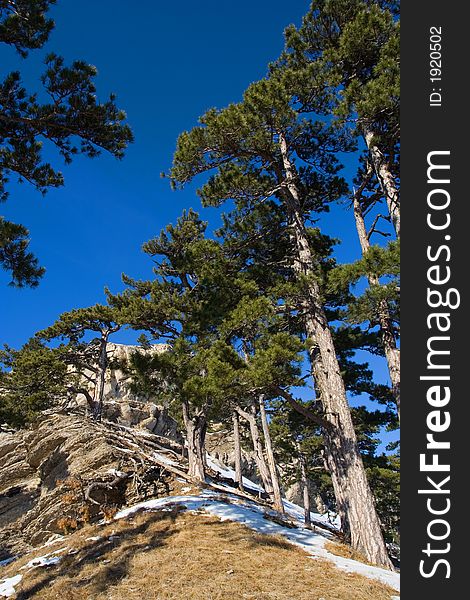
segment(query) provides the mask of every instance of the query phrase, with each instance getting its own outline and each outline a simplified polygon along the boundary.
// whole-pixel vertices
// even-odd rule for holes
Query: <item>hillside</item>
[[[14,598],[119,599],[123,598],[206,599],[257,598],[347,600],[390,600],[398,586],[398,575],[331,553],[331,543],[338,541],[334,527],[325,516],[312,513],[314,531],[304,529],[301,508],[286,501],[287,515],[282,520],[260,496],[260,486],[247,480],[246,493],[238,492],[231,479],[233,471],[209,455],[206,484],[198,485],[187,476],[182,450],[177,442],[151,433],[142,428],[131,428],[111,422],[95,423],[78,414],[48,414],[33,429],[0,435],[0,519],[2,548],[0,582],[0,596]]]
[[[355,574],[347,574],[338,570],[328,561],[312,560],[306,553],[285,541],[282,537],[261,535],[237,523],[223,522],[214,517],[202,514],[190,514],[176,509],[142,514],[102,526],[93,525],[17,560],[4,569],[3,577],[23,577],[15,586],[18,599],[27,598],[84,600],[125,599],[171,599],[226,600],[236,598],[259,599],[266,598],[307,600],[323,598],[327,600],[390,600],[391,590],[382,584]]]

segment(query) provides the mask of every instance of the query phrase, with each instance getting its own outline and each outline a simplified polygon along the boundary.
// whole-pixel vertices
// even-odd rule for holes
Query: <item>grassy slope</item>
[[[11,577],[19,573],[23,574],[23,580],[16,587],[18,600],[33,598],[45,600],[230,600],[246,599],[297,600],[389,600],[394,591],[379,582],[338,570],[330,562],[314,560],[301,550],[279,537],[260,535],[237,523],[223,522],[212,516],[171,511],[137,514],[104,526],[89,525],[53,545],[21,558],[0,570],[0,578]],[[34,557],[43,555],[64,548],[63,558],[58,565],[25,569],[19,569]],[[69,556],[68,551],[73,549],[79,551]],[[100,536],[99,540],[86,538]]]

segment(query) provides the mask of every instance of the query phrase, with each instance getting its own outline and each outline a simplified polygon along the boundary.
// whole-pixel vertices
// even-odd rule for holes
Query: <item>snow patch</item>
[[[310,514],[312,522],[323,523],[332,527],[339,531],[341,526],[340,517],[332,513],[319,513],[311,512]],[[283,504],[287,514],[288,514],[295,519],[303,523],[305,519],[304,508],[297,505],[283,498]]]
[[[20,583],[22,579],[22,575],[17,575],[0,581],[0,596],[7,597],[12,597],[15,593],[15,586]]]
[[[66,547],[57,550],[46,555],[34,558],[21,568],[21,569],[41,567],[50,566],[57,564],[62,560],[62,556],[53,556],[59,554],[61,554],[69,549]]]
[[[66,538],[62,535],[58,534],[55,534],[49,538],[41,547],[42,548],[51,546],[65,539]]]
[[[234,470],[218,461],[207,454],[206,458],[207,466],[215,471],[224,477],[231,480],[235,482],[236,480],[236,474]],[[264,488],[253,482],[249,479],[243,476],[242,480],[245,487],[249,488],[258,492],[264,492]]]
[[[126,478],[127,476],[127,474],[125,472],[117,470],[118,469],[112,468],[108,470],[108,473],[120,478]]]
[[[234,470],[215,459],[211,455],[207,454],[206,459],[207,465],[212,469],[222,475],[222,476],[235,482],[236,480],[236,474]],[[312,522],[323,523],[339,530],[341,525],[339,516],[331,513],[320,513],[310,512]],[[283,498],[283,503],[287,514],[299,522],[304,523],[305,514],[303,508]],[[264,492],[264,488],[243,476],[243,483],[245,488],[258,492]],[[237,491],[226,483],[217,483],[230,490]]]
[[[45,556],[41,557],[35,558],[28,562],[25,566],[21,567],[22,569],[40,567],[49,566],[57,564],[61,561],[61,557],[46,557]]]

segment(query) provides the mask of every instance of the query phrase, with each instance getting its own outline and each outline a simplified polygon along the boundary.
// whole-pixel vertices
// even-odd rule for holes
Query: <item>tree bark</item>
[[[386,201],[391,220],[398,238],[400,238],[400,201],[399,192],[396,185],[394,177],[390,171],[383,154],[374,142],[374,132],[367,126],[363,126],[363,134],[370,156],[373,167]]]
[[[98,360],[98,373],[94,393],[94,399],[93,418],[97,421],[101,421],[104,395],[106,370],[108,366],[107,343],[108,345],[109,332],[103,331],[101,334],[99,355]]]
[[[264,400],[264,396],[260,394],[259,399],[260,416],[264,438],[266,452],[271,479],[273,489],[274,507],[280,513],[284,514],[284,509],[280,487],[279,483],[279,479],[272,446],[271,438],[268,425]]]
[[[392,387],[392,391],[397,408],[398,417],[400,420],[400,351],[397,345],[397,342],[389,309],[386,301],[382,300],[379,304],[378,309],[378,319],[381,332],[381,336],[388,367]],[[359,197],[355,193],[353,201],[353,206],[355,221],[362,252],[363,256],[371,247],[365,224],[364,217]],[[374,275],[368,275],[368,280],[370,285],[380,285],[379,279]]]
[[[304,512],[304,518],[305,526],[310,529],[311,527],[311,507],[307,475],[306,476],[305,458],[301,453],[299,458],[301,470],[301,482],[303,498]]]
[[[263,450],[255,414],[247,412],[236,406],[236,410],[239,415],[248,422],[250,428],[250,432],[255,453],[255,459],[260,476],[265,490],[268,495],[273,499],[273,489],[270,477],[270,473],[264,457]]]
[[[295,168],[290,159],[285,136],[281,132],[279,140],[285,175],[285,190],[284,199],[296,248],[296,259],[293,266],[299,280],[303,280],[306,290],[301,309],[305,315],[304,322],[306,334],[311,343],[309,352],[315,384],[320,393],[320,398],[326,419],[334,426],[324,428],[325,449],[343,532],[355,550],[360,551],[370,562],[393,569],[387,552],[373,498],[357,443],[355,431],[331,331],[322,303],[319,285],[314,277],[315,261],[310,248],[300,203],[300,198],[296,183]]]
[[[233,423],[234,439],[235,468],[236,477],[236,481],[240,490],[244,491],[241,463],[242,456],[241,455],[240,430],[239,427],[239,416],[237,412],[234,412],[232,416]]]
[[[183,412],[183,420],[185,425],[188,448],[188,461],[189,465],[188,470],[189,475],[200,481],[205,481],[205,439],[207,427],[206,417],[201,409],[191,418],[188,404],[184,401],[182,406]]]
[[[86,388],[77,388],[73,386],[70,388],[70,392],[77,395],[82,394],[85,398],[87,402],[86,414],[88,417],[88,415],[90,411],[92,415],[94,415],[95,407],[95,403],[94,399]]]

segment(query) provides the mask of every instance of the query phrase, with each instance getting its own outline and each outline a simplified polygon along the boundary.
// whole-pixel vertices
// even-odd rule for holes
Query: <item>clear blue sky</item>
[[[43,50],[32,52],[28,59],[22,61],[11,48],[1,48],[2,72],[20,69],[30,91],[40,88],[39,79],[45,54],[54,51],[70,61],[79,58],[94,64],[99,70],[97,85],[99,97],[103,99],[111,92],[117,93],[119,106],[126,110],[136,140],[121,162],[105,154],[94,160],[79,157],[71,166],[63,166],[65,187],[49,191],[44,198],[28,184],[11,184],[10,199],[0,210],[6,218],[26,225],[31,231],[31,248],[48,271],[38,288],[20,290],[7,287],[8,275],[0,272],[0,342],[18,347],[38,330],[49,325],[64,311],[104,301],[103,288],[121,289],[121,272],[137,277],[149,277],[151,268],[150,260],[140,250],[142,243],[155,235],[169,222],[173,222],[184,208],[200,206],[193,187],[173,193],[160,173],[169,169],[178,133],[191,127],[208,108],[239,100],[247,85],[265,74],[268,63],[279,55],[283,45],[283,30],[290,22],[298,25],[309,4],[308,0],[239,0],[236,4],[214,0],[138,3],[133,6],[123,0],[82,0],[78,2],[59,0],[51,12],[57,26]],[[338,207],[323,220],[324,231],[344,240],[337,253],[340,260],[353,260],[359,252],[352,214],[343,207]],[[382,362],[373,361],[378,376],[384,379],[386,371]],[[203,211],[204,217],[216,224],[218,219],[216,210]],[[48,158],[62,167],[61,159],[48,151]],[[120,342],[131,341],[130,334],[123,332]]]

